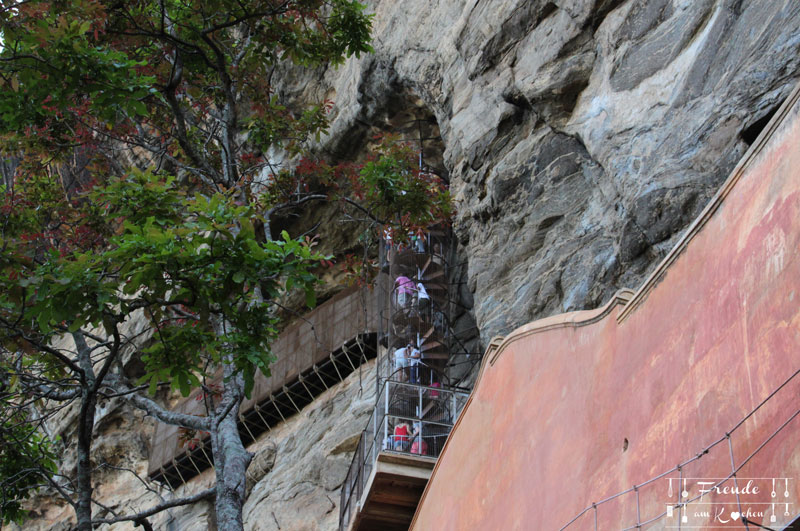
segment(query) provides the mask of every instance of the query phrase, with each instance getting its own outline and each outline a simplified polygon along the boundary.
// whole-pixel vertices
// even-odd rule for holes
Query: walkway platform
[[[416,456],[388,451],[379,452],[374,468],[366,482],[365,488],[351,521],[346,531],[406,531],[409,527],[420,499],[436,461],[433,457]]]
[[[257,437],[301,410],[323,392],[340,382],[367,360],[375,358],[377,353],[377,313],[372,294],[368,288],[353,288],[336,295],[287,327],[271,347],[278,360],[270,366],[270,378],[257,373],[251,398],[244,401],[240,407],[239,430],[245,445],[252,443]],[[156,428],[151,445],[148,475],[150,479],[164,483],[174,488],[196,476],[212,465],[211,443],[207,434],[189,443],[182,439],[182,432],[176,427],[160,423]],[[173,409],[188,414],[205,415],[205,402],[199,399],[199,390],[178,403]]]

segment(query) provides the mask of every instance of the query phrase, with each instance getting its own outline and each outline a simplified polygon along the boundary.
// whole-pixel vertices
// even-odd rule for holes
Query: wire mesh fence
[[[454,256],[449,229],[433,229],[424,235],[412,236],[410,242],[400,243],[386,238],[382,240],[380,257],[384,280],[378,303],[379,311],[379,338],[386,351],[379,361],[379,375],[380,379],[395,378],[413,383],[424,382],[414,378],[417,365],[432,378],[427,383],[436,381],[442,385],[457,385],[457,380],[469,371],[466,364],[472,367],[480,362],[481,352],[471,352],[468,339],[476,336],[476,328],[455,327],[456,318],[465,311],[459,300],[459,286],[450,284]]]
[[[386,452],[417,457],[435,458],[439,456],[457,418],[467,401],[468,393],[435,386],[429,386],[386,380],[382,388],[368,423],[360,438],[350,467],[342,487],[340,505],[340,529],[344,529],[353,517],[380,454]]]

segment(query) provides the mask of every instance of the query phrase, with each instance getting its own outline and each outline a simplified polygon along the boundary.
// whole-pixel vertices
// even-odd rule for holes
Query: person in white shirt
[[[411,343],[406,347],[408,354],[410,369],[410,383],[419,383],[419,365],[421,361],[421,353],[419,349],[415,347]]]
[[[442,266],[444,263],[444,259],[442,251],[442,247],[440,243],[435,243],[433,249],[432,259],[433,263]]]
[[[394,368],[396,377],[402,380],[406,379],[405,378],[405,369],[408,365],[409,346],[399,348],[394,351]]]
[[[428,315],[430,311],[431,305],[431,299],[424,286],[420,281],[416,285],[416,289],[417,303],[419,310],[420,315]]]

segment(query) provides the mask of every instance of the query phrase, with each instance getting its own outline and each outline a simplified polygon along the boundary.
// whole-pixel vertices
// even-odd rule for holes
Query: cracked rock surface
[[[380,123],[398,97],[425,107],[437,119],[444,146],[444,158],[458,210],[455,229],[469,262],[469,288],[474,294],[475,312],[483,343],[535,318],[603,304],[619,287],[637,287],[716,191],[748,147],[747,132],[779,105],[800,77],[800,4],[793,0],[745,1],[737,0],[440,0],[370,1],[375,17],[375,53],[325,73],[321,80],[299,74],[283,87],[286,94],[327,95],[336,101],[335,116],[326,148],[342,154],[365,134],[364,124]]]
[[[372,411],[375,399],[375,360],[351,375],[342,383],[325,392],[299,414],[273,429],[268,435],[249,449],[256,454],[254,460],[258,466],[265,453],[273,463],[261,478],[253,477],[253,464],[247,474],[255,481],[244,508],[246,530],[259,531],[298,530],[334,530],[338,528],[340,491],[360,435]],[[257,467],[256,474],[264,468]]]

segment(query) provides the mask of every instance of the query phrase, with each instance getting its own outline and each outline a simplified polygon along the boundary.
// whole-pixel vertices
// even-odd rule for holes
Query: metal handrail
[[[410,245],[403,249],[381,240],[379,255],[381,270],[388,273],[392,285],[381,288],[378,314],[379,341],[387,350],[378,358],[377,399],[369,420],[361,435],[341,491],[339,528],[344,531],[360,509],[359,504],[364,499],[364,491],[380,454],[386,452],[437,458],[468,396],[468,390],[454,386],[449,373],[451,356],[469,354],[461,339],[455,336],[450,313],[458,302],[450,301],[450,264],[453,251],[449,232],[445,230],[440,234],[428,232],[419,248]],[[394,352],[410,342],[422,351],[413,363],[399,367],[395,365]],[[428,294],[427,307],[420,306],[418,283],[422,283]],[[397,277],[406,276],[409,280],[398,284]]]
[[[434,387],[388,380],[383,384],[371,416],[360,438],[341,490],[339,529],[344,530],[354,515],[372,471],[380,453],[388,452],[437,458],[441,450],[440,440],[448,436],[468,396],[466,392],[444,387]],[[389,425],[398,426],[405,422],[417,429],[403,433],[389,432]],[[443,412],[446,420],[432,418]]]

